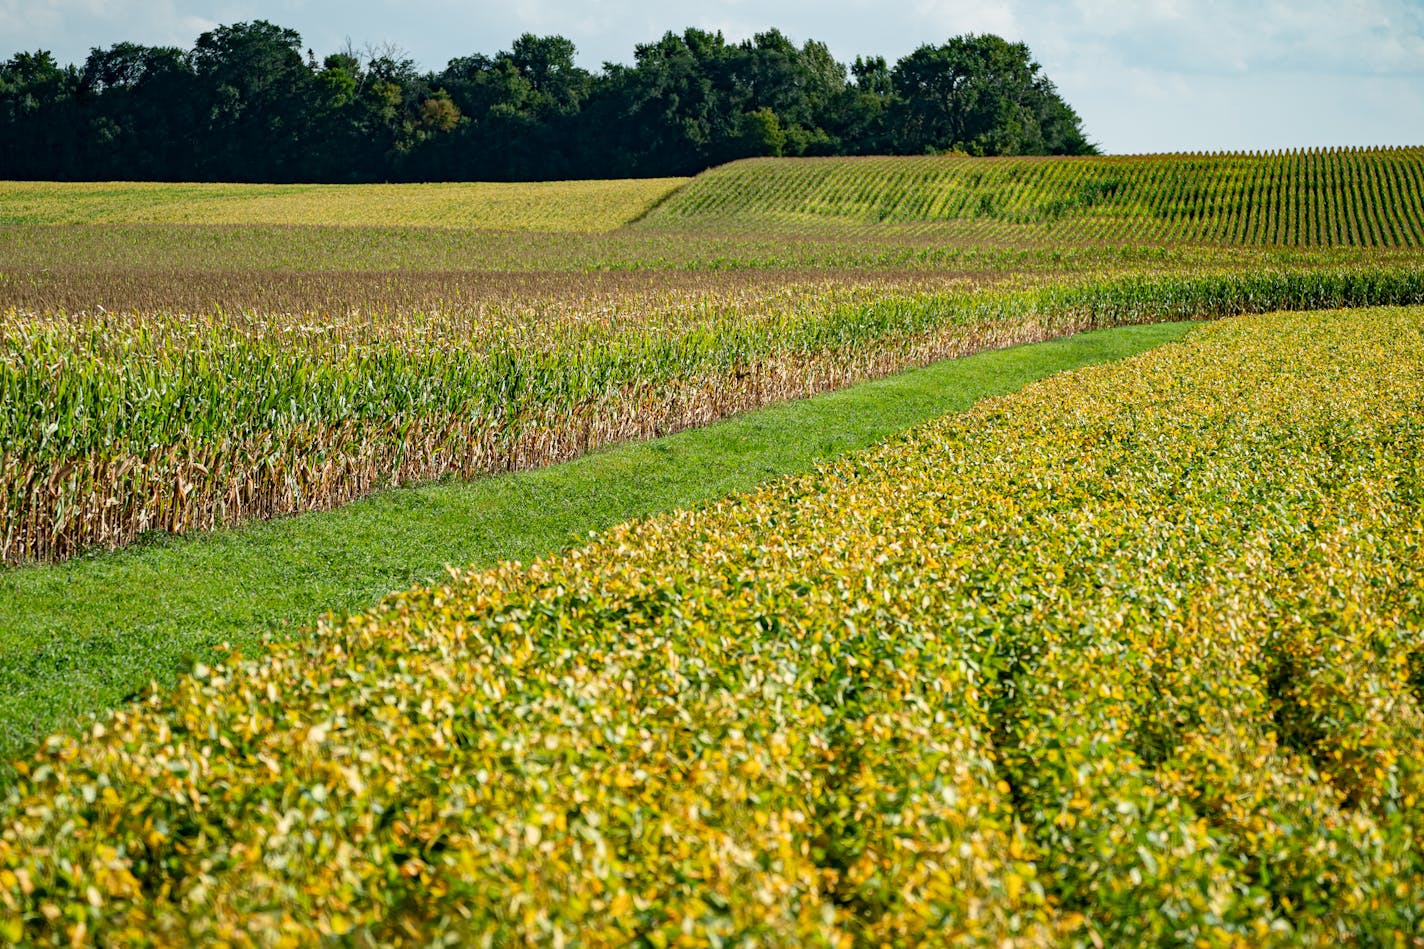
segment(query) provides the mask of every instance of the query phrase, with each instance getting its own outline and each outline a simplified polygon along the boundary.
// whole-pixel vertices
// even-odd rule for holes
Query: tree
[[[450,102],[464,118],[447,138],[434,137],[422,147],[426,153],[417,159],[421,173],[445,177],[499,179],[571,176],[578,169],[577,121],[594,84],[594,76],[574,63],[576,48],[570,40],[559,36],[537,36],[526,33],[515,40],[510,50],[492,56],[478,55],[453,59],[433,81],[448,91]]]
[[[893,95],[894,87],[893,77],[884,56],[863,57],[857,56],[851,69],[856,90],[862,93],[883,96]]]
[[[790,155],[827,154],[836,152],[836,145],[823,127],[837,97],[846,87],[846,68],[834,59],[824,44],[810,40],[799,49],[778,30],[769,30],[740,45],[730,59],[735,109],[744,114],[770,108],[784,128],[784,150]]]
[[[133,179],[179,177],[195,163],[196,151],[192,132],[195,122],[192,92],[193,72],[182,49],[171,47],[151,47],[121,42],[107,49],[92,49],[82,69],[78,97],[88,116],[85,153],[86,165],[102,165],[113,172],[106,177]]]
[[[305,134],[319,96],[311,71],[303,59],[300,34],[263,20],[218,27],[201,35],[188,57],[195,74],[200,113],[197,164],[205,176],[221,180],[257,180],[284,181],[301,179]]]
[[[6,176],[21,178],[69,178],[83,175],[78,146],[81,135],[76,97],[80,74],[73,66],[60,68],[49,51],[18,52],[0,67],[0,140],[6,143],[0,165]]]
[[[933,152],[958,149],[977,154],[1078,154],[1093,151],[1076,116],[1022,45],[989,35],[956,37],[939,46],[923,46],[891,67],[883,57],[857,57],[847,70],[820,41],[797,43],[775,28],[733,44],[720,33],[691,28],[636,47],[632,66],[607,63],[595,74],[577,65],[575,44],[565,36],[522,34],[504,52],[457,57],[438,73],[422,72],[397,45],[351,46],[319,60],[294,31],[259,19],[205,31],[190,50],[125,43],[92,50],[81,68],[60,66],[48,52],[16,53],[0,70],[0,175],[34,178],[378,181],[394,179],[535,179],[694,174],[712,165],[748,156]]]
[[[787,136],[781,125],[779,116],[770,108],[764,106],[753,111],[739,114],[734,139],[742,154],[737,157],[771,156],[781,156],[786,146]]]
[[[586,112],[582,140],[586,150],[603,154],[599,174],[664,175],[694,174],[712,164],[728,159],[739,130],[738,113],[730,89],[730,50],[722,34],[690,28],[680,35],[669,32],[656,42],[636,46],[634,67],[605,64],[605,78]]]
[[[897,150],[908,153],[963,150],[973,154],[1016,154],[1085,153],[1093,149],[1082,135],[1078,118],[1057,95],[1024,43],[1010,43],[998,36],[966,34],[939,46],[923,45],[899,62],[891,75],[898,101],[894,120]],[[1051,141],[1045,134],[1045,124],[1052,129]]]
[[[591,77],[589,73],[575,65],[576,46],[573,42],[561,36],[554,35],[541,37],[526,32],[515,40],[509,53],[502,56],[527,83],[537,98],[536,109],[545,113],[565,114],[577,110],[587,95]]]

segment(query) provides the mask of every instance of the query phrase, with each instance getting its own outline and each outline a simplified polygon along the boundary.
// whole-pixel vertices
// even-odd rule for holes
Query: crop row
[[[370,226],[391,226],[562,232],[599,232],[617,228],[640,214],[683,183],[684,179],[630,179],[613,181],[498,182],[338,185],[302,184],[293,185],[120,182],[0,182],[0,225],[28,224],[112,225],[116,224]]]
[[[129,225],[83,226],[0,226],[0,306],[118,308],[137,296],[162,306],[206,307],[226,297],[224,286],[274,275],[286,282],[328,275],[390,282],[387,299],[409,278],[481,279],[492,272],[546,280],[585,274],[611,274],[646,281],[671,274],[717,275],[749,270],[796,279],[871,270],[966,273],[1070,270],[1088,272],[1148,266],[1195,270],[1259,264],[1333,266],[1419,261],[1419,248],[1239,246],[1065,241],[1046,228],[1026,228],[993,239],[956,224],[928,228],[816,226],[806,230],[775,221],[744,218],[702,229],[658,230],[631,228],[598,235],[466,231],[429,228],[214,227]],[[274,308],[292,310],[273,289]],[[93,282],[92,293],[82,293],[81,279]],[[211,287],[217,292],[186,306]]]
[[[1416,247],[1424,241],[1424,149],[1347,149],[1255,154],[1126,156],[1061,159],[932,157],[745,161],[705,172],[652,211],[640,227],[717,229],[754,223],[793,230],[824,231],[838,226],[876,224],[911,233],[940,234],[975,243],[1000,243],[1049,238],[1065,243]]]
[[[537,563],[458,575],[444,588],[415,590],[248,661],[236,657],[39,750],[0,810],[0,933],[20,941],[303,943],[325,936],[363,944],[620,944],[1414,945],[1424,923],[1424,725],[1418,669],[1424,656],[1424,479],[1424,313],[1417,309],[1262,316],[1218,323],[1130,362],[1062,375],[823,469],[714,506],[618,528],[580,549]]]
[[[184,532],[339,504],[382,486],[543,466],[615,441],[659,434],[947,356],[1107,326],[1268,310],[1424,301],[1424,276],[1411,270],[1133,277],[980,292],[884,292],[877,288],[786,290],[734,301],[694,296],[673,309],[437,314],[391,321],[325,317],[271,318],[216,312],[199,317],[164,314],[7,315],[0,330],[0,561],[11,563],[62,558],[91,546],[123,546],[145,531]]]

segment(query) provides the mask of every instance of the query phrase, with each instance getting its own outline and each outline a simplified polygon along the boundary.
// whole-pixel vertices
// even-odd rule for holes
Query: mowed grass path
[[[502,560],[530,560],[576,542],[588,533],[662,510],[697,505],[883,439],[898,431],[1062,370],[1119,358],[1183,337],[1191,323],[1118,328],[950,361],[649,442],[627,444],[542,470],[468,482],[451,482],[381,493],[338,510],[267,522],[205,536],[157,539],[123,551],[93,555],[61,564],[0,571],[0,762],[17,757],[39,738],[144,691],[152,680],[165,684],[225,643],[250,655],[266,635],[309,625],[323,612],[362,609],[391,591],[441,577],[446,565],[489,564]]]
[[[555,232],[599,232],[612,230],[647,212],[689,179],[642,179],[516,183],[454,183],[323,185],[224,184],[0,182],[0,225],[116,224],[343,226],[399,225],[408,227]]]

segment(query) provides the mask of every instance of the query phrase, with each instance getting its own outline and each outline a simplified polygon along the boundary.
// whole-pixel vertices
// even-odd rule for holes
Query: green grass
[[[256,524],[206,536],[154,539],[127,550],[0,572],[0,758],[11,760],[45,734],[70,726],[83,714],[107,709],[144,690],[150,681],[167,682],[225,642],[250,654],[266,635],[308,625],[324,611],[361,609],[392,590],[440,577],[445,566],[532,558],[551,553],[596,530],[663,510],[696,505],[884,439],[890,434],[1056,372],[1129,355],[1181,337],[1191,324],[1175,323],[1108,330],[950,361],[650,442],[625,445],[542,470],[466,483],[450,482],[379,494],[334,511]]]

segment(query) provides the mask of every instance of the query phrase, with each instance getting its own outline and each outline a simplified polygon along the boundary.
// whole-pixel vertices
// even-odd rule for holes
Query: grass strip
[[[141,693],[151,681],[166,684],[225,642],[251,655],[266,635],[310,624],[320,613],[364,608],[388,592],[440,577],[446,565],[483,564],[540,557],[594,531],[662,510],[694,506],[877,442],[898,431],[1060,371],[1120,358],[1182,337],[1192,324],[1176,323],[1111,329],[948,361],[814,398],[773,407],[655,441],[627,444],[544,469],[469,482],[452,482],[388,491],[334,510],[185,538],[157,537],[125,550],[95,554],[64,563],[0,571],[0,758],[8,762],[42,736]]]

